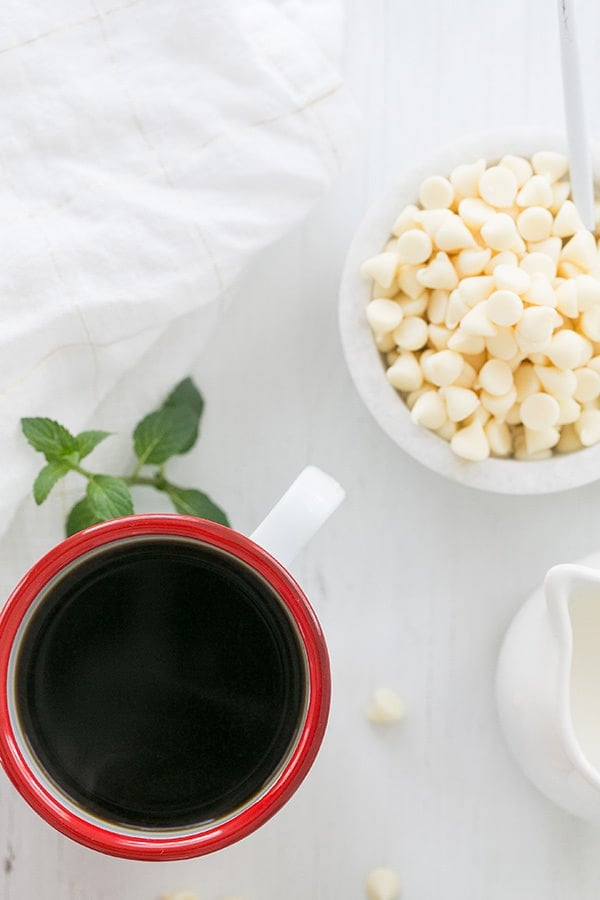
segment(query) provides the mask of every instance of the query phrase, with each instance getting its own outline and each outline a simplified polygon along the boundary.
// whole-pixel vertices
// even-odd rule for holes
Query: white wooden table
[[[331,721],[323,749],[307,781],[286,808],[259,832],[217,855],[181,863],[143,864],[105,858],[58,836],[27,808],[3,777],[0,785],[0,894],[4,900],[154,900],[164,891],[187,888],[210,900],[237,893],[251,900],[361,900],[366,873],[374,866],[389,865],[399,872],[406,900],[592,900],[600,897],[600,832],[555,809],[528,784],[507,753],[498,728],[492,691],[499,643],[515,610],[552,563],[575,559],[600,547],[600,484],[561,495],[531,499],[483,495],[446,482],[403,455],[377,428],[354,392],[341,355],[336,324],[336,291],[346,246],[366,205],[402,170],[461,133],[517,123],[563,128],[554,4],[539,0],[506,0],[501,4],[438,0],[351,0],[348,5],[346,73],[364,114],[364,132],[349,165],[331,193],[303,226],[262,256],[239,287],[217,335],[194,373],[208,402],[198,451],[179,463],[180,475],[209,489],[242,531],[251,529],[304,464],[314,462],[337,476],[347,489],[349,499],[298,562],[294,570],[320,614],[331,648],[334,684]],[[589,111],[596,134],[600,131],[600,78],[594,58],[600,45],[600,20],[594,0],[581,1],[580,29],[584,40]],[[409,709],[403,726],[377,730],[362,714],[373,688],[394,685]],[[13,559],[2,561],[15,577],[31,560],[19,559],[17,521]]]

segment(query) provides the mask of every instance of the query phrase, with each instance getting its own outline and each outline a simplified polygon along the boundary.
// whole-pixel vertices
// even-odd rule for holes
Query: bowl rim
[[[488,162],[509,154],[529,157],[540,149],[566,152],[566,139],[561,133],[521,127],[470,134],[450,143],[423,163],[407,171],[372,204],[359,224],[346,256],[340,285],[338,317],[343,351],[351,377],[362,400],[379,425],[395,443],[421,464],[455,482],[484,491],[517,495],[545,494],[571,489],[600,479],[600,444],[545,460],[524,460],[489,458],[482,462],[469,462],[456,456],[446,441],[424,427],[413,422],[403,400],[387,380],[383,364],[364,313],[371,291],[371,282],[359,274],[360,266],[365,260],[379,252],[389,238],[393,222],[401,210],[418,197],[418,186],[424,178],[436,174],[446,175],[457,165],[484,157]],[[593,171],[600,180],[600,143],[592,142]]]

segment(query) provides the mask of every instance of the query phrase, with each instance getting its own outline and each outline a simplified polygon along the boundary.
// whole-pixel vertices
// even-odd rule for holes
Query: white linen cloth
[[[24,443],[19,421],[22,416],[48,415],[77,431],[96,422],[94,414],[102,401],[138,418],[186,373],[215,325],[227,290],[251,258],[303,216],[335,176],[354,127],[354,110],[331,57],[342,33],[336,0],[296,0],[280,5],[264,0],[52,0],[9,0],[0,23],[0,248],[0,529],[6,529],[44,460]]]

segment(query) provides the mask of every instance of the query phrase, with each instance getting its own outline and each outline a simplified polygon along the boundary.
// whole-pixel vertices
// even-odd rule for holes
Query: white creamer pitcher
[[[530,596],[514,619],[507,633],[500,655],[497,676],[497,699],[501,725],[509,745],[524,772],[547,797],[572,814],[588,820],[600,822],[600,554],[575,565],[559,565],[549,570],[543,586]]]

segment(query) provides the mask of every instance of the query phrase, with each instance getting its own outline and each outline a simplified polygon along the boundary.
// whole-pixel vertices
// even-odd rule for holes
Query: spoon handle
[[[591,231],[595,231],[594,194],[591,149],[584,103],[579,50],[577,40],[575,16],[575,0],[558,0],[559,26],[565,113],[570,162],[570,176],[574,202],[584,225]]]

